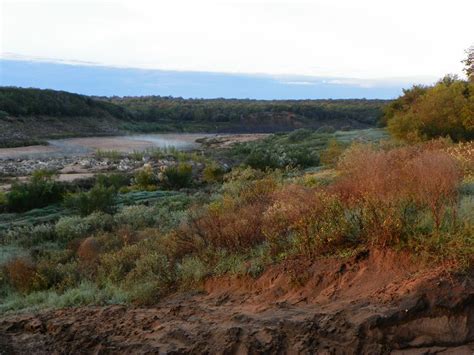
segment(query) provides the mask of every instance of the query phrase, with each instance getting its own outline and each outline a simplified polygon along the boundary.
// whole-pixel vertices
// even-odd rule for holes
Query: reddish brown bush
[[[40,276],[37,272],[35,265],[30,261],[26,259],[22,258],[15,258],[6,264],[5,266],[10,284],[18,291],[22,293],[28,293],[37,289],[41,287],[42,281]]]
[[[417,212],[409,209],[415,207],[419,209],[428,208],[432,213],[435,229],[439,230],[447,206],[454,206],[457,187],[460,181],[460,173],[455,161],[449,155],[438,149],[438,145],[434,143],[423,146],[416,146],[394,149],[386,151],[377,150],[370,146],[355,146],[346,152],[340,162],[339,167],[343,176],[332,188],[341,198],[347,206],[355,211],[365,236],[374,242],[384,245],[398,240],[413,223],[413,217]]]
[[[262,214],[265,208],[265,204],[257,202],[251,204],[247,203],[239,205],[234,205],[231,203],[225,203],[210,207],[202,216],[197,218],[193,221],[194,231],[207,244],[215,248],[224,248],[228,250],[235,251],[245,249],[256,245],[264,240],[261,230],[261,222]]]
[[[89,264],[96,262],[100,254],[100,245],[96,238],[92,237],[88,237],[81,243],[78,249],[77,254],[81,262]]]
[[[447,205],[452,207],[454,212],[457,199],[457,188],[461,180],[461,175],[460,170],[455,161],[451,156],[446,153],[439,151],[424,151],[407,163],[404,170],[407,177],[407,185],[408,193],[411,194],[415,201],[421,205],[427,206],[430,210],[434,221],[436,230],[439,230],[444,217]]]

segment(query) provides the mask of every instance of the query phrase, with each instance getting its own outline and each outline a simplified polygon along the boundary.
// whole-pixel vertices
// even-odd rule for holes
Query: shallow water
[[[37,158],[72,156],[82,156],[89,155],[99,150],[111,150],[123,152],[142,151],[150,148],[157,147],[163,148],[168,147],[174,147],[179,150],[188,150],[196,148],[200,145],[194,141],[199,138],[213,135],[211,134],[171,133],[173,134],[151,134],[124,136],[73,138],[49,140],[48,145],[42,146],[34,146],[11,148],[0,148],[0,159]]]

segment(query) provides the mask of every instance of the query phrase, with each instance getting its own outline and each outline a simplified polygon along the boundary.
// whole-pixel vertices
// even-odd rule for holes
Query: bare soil
[[[473,271],[458,276],[448,272],[446,266],[435,268],[421,266],[405,254],[386,252],[363,252],[347,261],[332,259],[319,260],[312,263],[295,260],[271,268],[256,280],[249,277],[212,279],[207,281],[201,292],[173,294],[152,307],[142,308],[121,305],[107,306],[96,306],[44,311],[36,313],[4,316],[0,321],[0,353],[7,354],[111,353],[226,354],[268,354],[272,353],[333,354],[474,354],[474,290]]]

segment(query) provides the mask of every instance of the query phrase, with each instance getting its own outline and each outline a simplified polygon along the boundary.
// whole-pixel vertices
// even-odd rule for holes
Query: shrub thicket
[[[80,192],[68,195],[65,202],[67,207],[78,211],[82,215],[88,215],[94,212],[113,212],[116,198],[116,192],[113,186],[109,187],[100,184],[96,184],[92,189],[86,192]]]
[[[29,182],[24,183],[16,182],[12,185],[11,191],[6,196],[6,203],[7,209],[13,212],[21,212],[36,208],[43,207],[58,202],[62,200],[64,190],[62,186],[53,180],[53,174],[47,171],[40,170],[35,172],[34,172]]]
[[[165,179],[165,183],[168,187],[173,188],[182,188],[191,186],[193,176],[192,165],[185,163],[179,163],[179,164],[168,167],[164,172]]]
[[[431,87],[422,87],[416,86],[409,90],[404,90],[404,95],[388,105],[385,115],[385,120],[390,131],[395,137],[409,141],[417,141],[449,136],[454,141],[474,140],[474,84],[451,77],[446,77]]]

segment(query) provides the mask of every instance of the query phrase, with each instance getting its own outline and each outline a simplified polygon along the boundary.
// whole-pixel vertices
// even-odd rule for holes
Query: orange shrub
[[[6,264],[5,266],[10,284],[18,291],[22,293],[28,293],[37,289],[40,288],[43,283],[41,278],[36,269],[35,265],[30,261],[26,259],[22,258],[15,258]]]
[[[193,221],[194,232],[202,239],[204,243],[216,248],[224,248],[232,251],[236,251],[248,248],[256,245],[264,240],[261,230],[261,222],[262,214],[265,208],[265,204],[259,202],[239,204],[228,203],[224,203],[212,206],[201,216],[197,218]]]
[[[439,151],[424,151],[407,163],[404,169],[405,174],[407,177],[407,186],[408,192],[418,204],[428,207],[432,215],[435,225],[436,230],[439,230],[444,217],[447,205],[452,207],[454,211],[457,200],[457,188],[461,180],[461,175],[460,170],[453,158],[446,153]]]
[[[433,142],[428,144],[394,149],[386,151],[382,150],[377,150],[371,146],[354,146],[345,153],[338,166],[343,176],[332,188],[350,208],[356,211],[363,233],[374,242],[385,245],[400,239],[411,228],[416,224],[416,212],[426,208],[431,212],[436,230],[440,228],[447,206],[455,207],[457,187],[460,181],[460,172],[454,159],[440,149],[446,146],[440,142]]]

